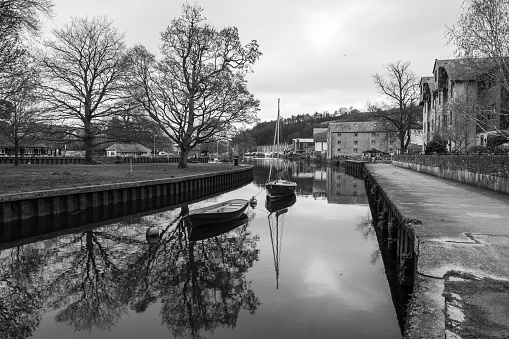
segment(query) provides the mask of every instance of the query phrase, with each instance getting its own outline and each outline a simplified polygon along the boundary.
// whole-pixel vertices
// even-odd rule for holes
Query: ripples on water
[[[0,252],[0,338],[158,338],[396,338],[401,337],[375,234],[370,222],[369,210],[362,180],[355,179],[335,169],[292,163],[293,180],[298,183],[298,196],[278,211],[269,212],[272,206],[266,206],[263,186],[268,174],[267,162],[256,162],[253,182],[236,190],[190,205],[191,209],[234,198],[248,199],[255,195],[259,204],[254,208],[249,208],[238,224],[224,227],[225,233],[192,242],[192,229],[181,216],[181,208],[140,216],[125,217],[120,222],[29,243],[17,243],[15,248],[5,244]],[[147,229],[157,230],[158,236],[147,239]]]

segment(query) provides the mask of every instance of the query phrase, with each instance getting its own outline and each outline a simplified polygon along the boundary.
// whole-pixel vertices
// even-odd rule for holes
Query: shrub
[[[486,146],[476,145],[468,148],[467,152],[470,153],[489,153],[489,151],[487,147]]]
[[[446,149],[445,144],[439,139],[441,138],[433,138],[426,146],[425,150],[425,154],[431,154],[435,153],[442,154],[447,152]]]
[[[494,153],[497,154],[509,154],[509,146],[499,145],[494,148]]]

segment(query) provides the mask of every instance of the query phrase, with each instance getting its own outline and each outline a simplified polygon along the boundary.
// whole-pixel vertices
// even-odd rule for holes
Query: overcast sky
[[[327,111],[332,113],[341,107],[353,107],[363,111],[367,101],[380,101],[380,96],[372,80],[372,74],[385,72],[383,65],[399,60],[410,61],[412,70],[419,76],[431,76],[434,60],[454,57],[452,46],[447,46],[445,36],[446,26],[454,24],[461,13],[462,0],[355,0],[199,0],[195,2],[203,7],[206,20],[218,29],[228,26],[236,26],[239,30],[240,39],[245,44],[254,39],[258,41],[263,55],[254,66],[254,73],[248,76],[248,88],[261,102],[258,116],[262,121],[275,120],[277,112],[277,99],[281,98],[281,115],[286,118],[293,115]],[[46,28],[64,25],[73,15],[78,17],[104,15],[114,22],[115,27],[125,34],[127,46],[141,43],[154,53],[159,53],[160,34],[170,23],[172,19],[180,16],[183,0],[53,0],[56,18],[46,24]]]

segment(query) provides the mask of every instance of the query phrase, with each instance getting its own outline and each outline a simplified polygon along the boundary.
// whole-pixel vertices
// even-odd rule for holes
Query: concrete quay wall
[[[403,336],[408,339],[509,337],[509,318],[498,316],[508,312],[509,272],[509,196],[495,192],[428,175],[404,168],[386,164],[364,164],[365,182],[374,225]],[[402,293],[406,287],[409,291],[408,298]],[[399,305],[404,305],[404,310],[397,311]]]
[[[150,207],[151,201],[162,200],[169,203],[178,203],[217,193],[234,188],[251,181],[253,177],[253,166],[241,166],[235,169],[213,173],[188,176],[180,178],[174,178],[92,186],[14,194],[0,195],[0,225],[18,223],[24,220],[31,220],[43,217],[76,213],[87,210],[141,201],[146,202]]]

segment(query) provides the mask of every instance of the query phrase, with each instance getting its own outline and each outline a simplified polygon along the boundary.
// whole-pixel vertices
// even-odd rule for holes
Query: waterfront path
[[[386,194],[388,198],[406,219],[418,220],[413,226],[419,243],[417,269],[413,295],[409,305],[405,338],[509,338],[509,196],[421,173],[387,164],[367,164],[366,167]]]

